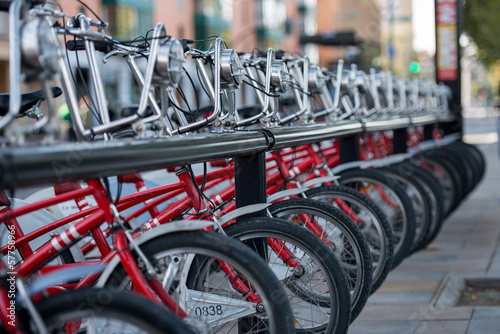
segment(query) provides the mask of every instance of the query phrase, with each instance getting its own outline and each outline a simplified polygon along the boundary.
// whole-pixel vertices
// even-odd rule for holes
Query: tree
[[[500,0],[465,0],[464,13],[464,32],[471,37],[478,48],[478,55],[480,59],[484,60],[487,65],[492,65],[500,59],[500,37],[498,29],[500,14]]]

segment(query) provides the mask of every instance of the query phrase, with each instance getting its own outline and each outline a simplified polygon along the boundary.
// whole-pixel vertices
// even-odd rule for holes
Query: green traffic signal
[[[414,61],[410,63],[410,71],[415,74],[420,72],[421,68],[420,64],[416,61]]]

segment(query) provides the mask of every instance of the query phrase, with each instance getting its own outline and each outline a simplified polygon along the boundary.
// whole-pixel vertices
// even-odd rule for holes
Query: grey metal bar
[[[382,131],[389,130],[405,128],[409,127],[412,123],[410,118],[397,118],[399,119],[377,120],[368,120],[364,123],[365,129],[368,132]]]
[[[444,123],[458,121],[459,119],[460,118],[456,115],[450,114],[446,115],[443,115],[438,117],[438,121]]]
[[[424,116],[420,116],[412,117],[411,121],[412,123],[412,125],[425,125],[435,123],[439,120],[439,117],[436,115],[426,115]]]
[[[364,128],[362,122],[340,121],[334,125],[320,124],[308,125],[310,126],[293,127],[273,128],[271,129],[275,137],[276,141],[273,149],[278,149],[310,143],[318,142],[323,140],[357,134],[363,132]]]
[[[122,140],[114,142],[98,143],[71,144],[52,146],[5,148],[0,151],[0,188],[10,188],[60,182],[72,180],[95,178],[163,168],[173,166],[257,153],[265,151],[268,147],[264,134],[257,132],[244,132],[240,133],[210,134],[200,134],[195,136],[175,137],[166,138],[161,140]]]
[[[125,139],[103,143],[95,143],[89,142],[47,146],[6,147],[0,150],[0,188],[11,188],[116,175],[164,168],[179,165],[254,154],[264,152],[270,147],[270,136],[258,131],[238,131],[233,133],[212,134],[198,134],[158,139]],[[364,123],[355,121],[339,121],[334,125],[318,124],[296,127],[268,128],[274,136],[274,144],[271,149],[278,149],[354,135],[367,131],[379,131],[404,128],[413,125],[428,124],[434,122],[452,122],[455,118],[419,117],[377,121],[368,121]]]

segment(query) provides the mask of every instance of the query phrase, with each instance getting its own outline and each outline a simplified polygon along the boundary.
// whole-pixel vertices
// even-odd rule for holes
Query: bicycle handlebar
[[[112,51],[113,49],[113,43],[109,41],[102,40],[100,41],[94,41],[94,44],[95,50],[104,53],[108,53]],[[66,42],[66,48],[71,51],[76,51],[85,50],[85,40],[79,39],[81,40],[70,40]]]

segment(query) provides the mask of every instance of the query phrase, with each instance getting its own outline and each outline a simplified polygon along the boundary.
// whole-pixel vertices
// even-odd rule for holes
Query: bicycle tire
[[[356,169],[352,169],[339,173],[340,179],[338,180],[340,184],[354,188],[359,190],[362,185],[367,191],[376,190],[372,185],[375,184],[382,186],[385,194],[390,196],[392,200],[396,202],[397,208],[391,209],[389,205],[385,205],[377,196],[381,194],[372,194],[368,197],[373,200],[385,215],[391,226],[393,234],[394,250],[393,268],[397,267],[410,253],[413,246],[413,242],[415,234],[415,215],[412,203],[403,189],[396,180],[391,179],[381,172],[373,170]]]
[[[477,163],[479,168],[479,172],[477,182],[478,183],[481,181],[484,176],[486,169],[486,161],[484,155],[484,154],[477,146],[461,141],[456,141],[458,142],[453,143],[453,145],[465,150],[470,154]]]
[[[404,165],[403,170],[407,170],[410,177],[416,178],[419,184],[427,195],[429,199],[431,223],[429,227],[429,231],[424,240],[414,248],[413,252],[423,249],[431,242],[435,239],[441,228],[444,220],[444,201],[442,191],[438,184],[438,180],[428,171],[407,161],[400,165]]]
[[[462,181],[463,189],[463,194],[461,200],[465,199],[472,190],[474,185],[473,182],[474,182],[473,169],[468,160],[461,153],[460,156],[455,155],[458,154],[452,150],[447,146],[446,146],[441,149],[435,152],[435,155],[450,162],[454,166],[458,172]]]
[[[184,334],[195,333],[178,318],[164,308],[136,294],[124,291],[112,292],[108,289],[86,288],[88,289],[74,290],[55,295],[44,299],[35,305],[50,333],[67,333],[68,326],[75,326],[83,318],[89,317],[99,328],[99,333],[161,333]],[[90,326],[91,322],[80,324]],[[117,322],[124,323],[120,326]],[[78,329],[79,334],[82,328]]]
[[[443,192],[445,211],[444,218],[448,217],[459,205],[463,197],[463,189],[462,180],[460,179],[460,175],[452,163],[445,159],[429,152],[426,152],[415,157],[414,163],[428,171],[437,179]]]
[[[412,253],[425,241],[427,236],[430,234],[431,223],[431,198],[422,185],[422,181],[414,175],[408,175],[408,171],[403,170],[407,168],[403,165],[397,165],[393,166],[389,166],[378,169],[390,177],[398,181],[406,192],[412,203],[415,214],[416,225],[414,241],[413,240]]]
[[[468,190],[468,195],[475,188],[479,181],[481,176],[481,167],[476,159],[468,149],[451,144],[444,147],[443,150],[451,154],[455,157],[461,157],[459,159],[469,172],[468,177],[470,177],[470,182]]]
[[[193,292],[196,297],[184,301],[186,312],[190,315],[190,319],[201,327],[208,325],[213,333],[229,333],[246,319],[232,319],[232,314],[226,314],[240,309],[240,304],[245,303],[246,310],[252,310],[250,318],[257,318],[252,324],[260,329],[263,325],[270,333],[294,333],[294,322],[291,309],[282,286],[262,258],[239,241],[214,232],[198,231],[186,231],[158,235],[140,245],[141,250],[152,262],[157,264],[158,278],[161,282],[169,264],[176,262],[175,257],[180,256],[187,268],[180,268],[178,280],[174,286],[178,293],[173,296],[182,303],[182,296],[184,285],[188,292]],[[207,277],[207,281],[212,278],[218,280],[221,286],[205,286],[211,292],[194,290],[194,287],[186,286],[188,270],[198,262],[202,263],[205,257],[218,259],[228,264],[252,286],[262,300],[263,310],[258,310],[257,304],[247,302],[246,297],[233,289],[230,284],[222,287],[226,273],[222,272],[215,273],[213,277]],[[121,262],[106,280],[106,286],[121,289],[130,289],[131,287]],[[220,305],[222,314],[205,314],[203,309],[209,305],[215,305],[214,300]],[[220,318],[215,316],[225,314],[231,321],[220,323]],[[195,304],[197,297],[201,304]],[[212,300],[202,300],[202,298],[212,298]],[[253,328],[249,328],[248,333],[253,332]],[[168,262],[171,258],[175,262]]]
[[[373,273],[371,295],[375,292],[385,280],[392,267],[394,252],[391,228],[384,214],[374,202],[357,190],[343,186],[331,185],[333,186],[322,186],[310,189],[305,192],[306,197],[336,205],[334,200],[339,199],[347,203],[349,209],[354,211],[357,216],[362,220],[358,225],[362,224],[361,230],[369,246],[372,257]]]
[[[460,196],[458,197],[459,201],[458,201],[456,206],[458,206],[463,199],[467,196],[468,191],[467,189],[468,177],[464,168],[457,158],[450,154],[442,150],[437,150],[430,155],[441,162],[448,164],[450,169],[453,171],[455,178],[459,180],[458,184],[460,188],[460,193],[459,191]]]
[[[295,224],[281,219],[265,217],[257,217],[243,220],[228,226],[224,229],[228,236],[239,239],[249,246],[259,249],[264,246],[266,261],[270,267],[274,267],[275,272],[280,276],[280,280],[284,286],[286,291],[290,291],[289,300],[295,317],[297,333],[346,333],[350,322],[350,298],[347,280],[341,268],[340,264],[327,245],[311,232]],[[288,259],[280,258],[269,245],[269,238],[280,242],[280,246],[291,252],[294,262],[299,262],[301,267],[291,267],[286,264]],[[321,317],[325,317],[322,322],[315,319]],[[314,321],[320,322],[316,325]]]
[[[318,236],[328,238],[327,241],[333,252],[339,261],[347,277],[351,294],[351,321],[355,320],[362,310],[371,292],[372,280],[372,267],[370,250],[366,241],[360,229],[349,217],[339,210],[328,204],[314,200],[302,198],[303,199],[290,199],[281,201],[269,206],[268,211],[272,217],[281,218],[291,221],[300,225],[304,225],[303,215],[307,215],[307,219],[311,221],[316,221],[321,227],[314,233]]]

